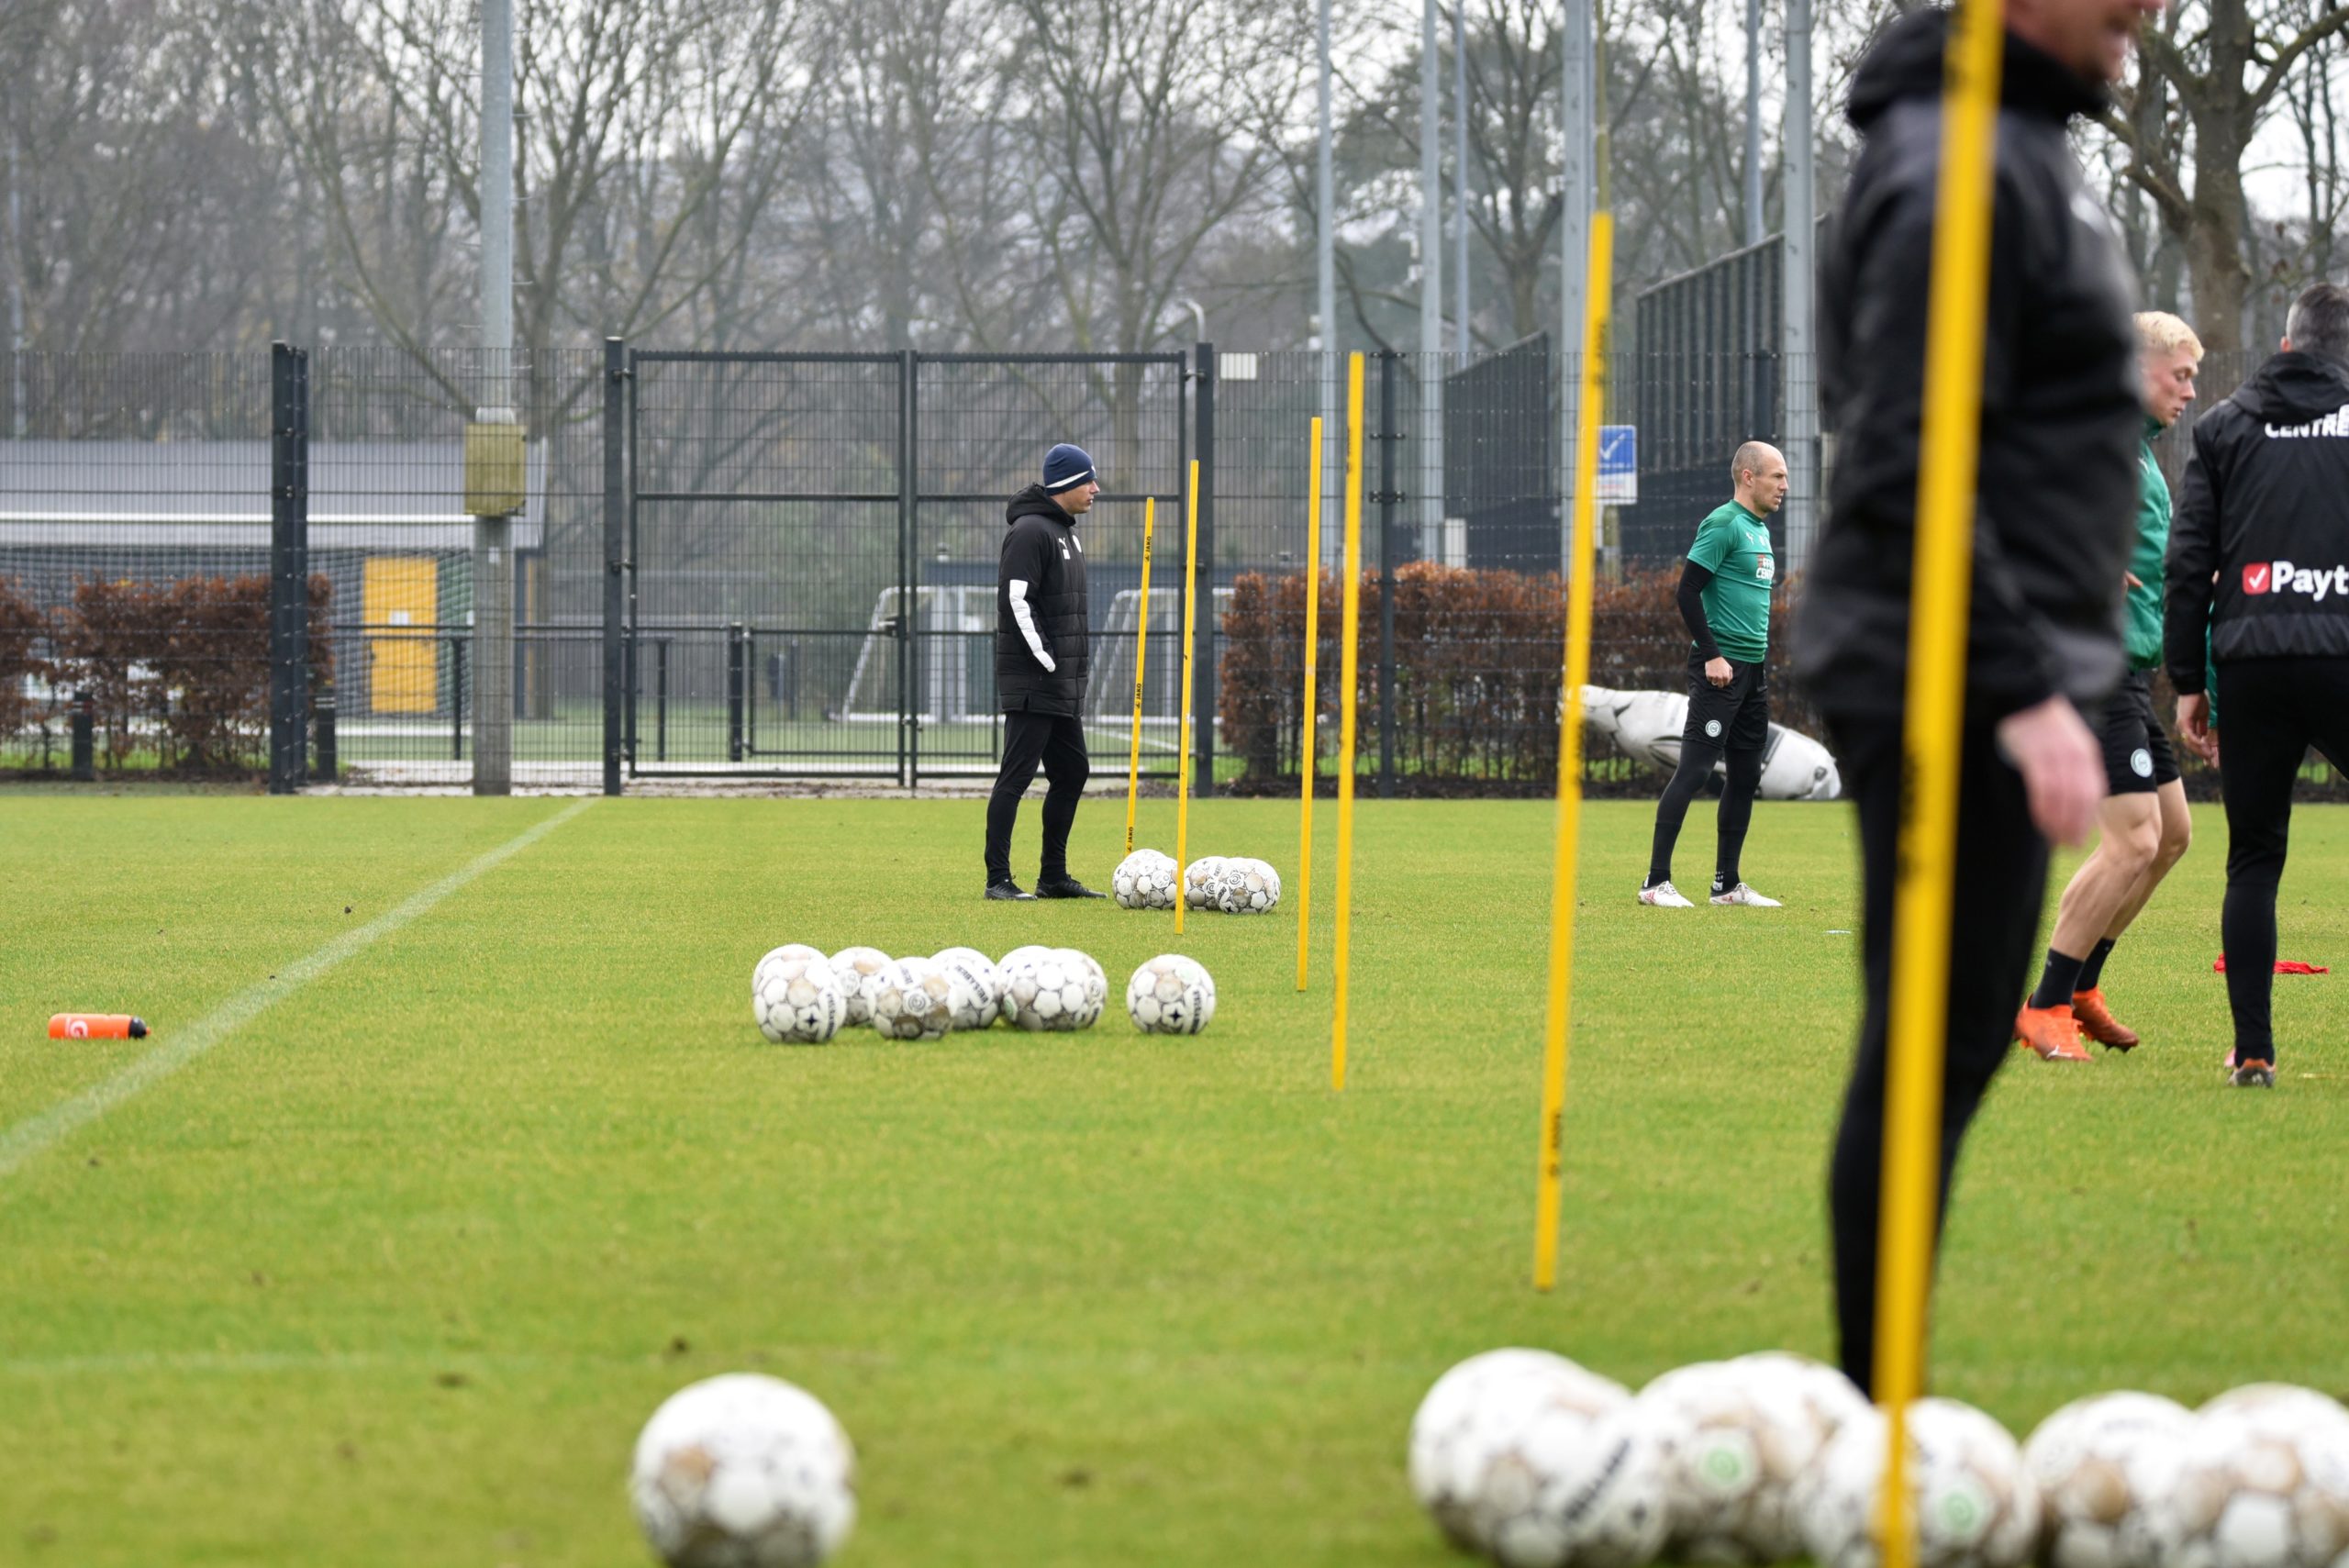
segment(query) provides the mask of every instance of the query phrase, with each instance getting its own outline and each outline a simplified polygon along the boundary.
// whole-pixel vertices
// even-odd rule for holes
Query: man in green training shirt
[[[1776,562],[1766,519],[1784,504],[1789,483],[1783,455],[1766,443],[1749,440],[1739,448],[1732,461],[1733,499],[1705,517],[1686,560],[1676,602],[1691,635],[1688,707],[1679,762],[1659,804],[1648,874],[1637,896],[1642,904],[1665,907],[1694,907],[1671,882],[1671,859],[1690,801],[1726,755],[1726,782],[1718,810],[1718,856],[1709,902],[1721,906],[1780,906],[1745,884],[1740,874],[1740,858],[1763,768],[1769,722],[1765,665]]]
[[[2140,497],[2136,539],[2126,574],[2124,644],[2129,672],[2094,724],[2104,756],[2108,795],[2099,808],[2099,841],[2063,891],[2042,978],[2016,1018],[2016,1039],[2045,1061],[2087,1061],[2087,1040],[2126,1052],[2139,1042],[2139,1036],[2113,1016],[2101,989],[2101,972],[2117,941],[2191,841],[2191,820],[2167,728],[2154,709],[2148,676],[2163,659],[2164,558],[2171,531],[2171,495],[2154,452],[2153,440],[2178,419],[2194,397],[2202,346],[2187,323],[2167,312],[2145,312],[2135,316],[2144,419],[2139,462]]]

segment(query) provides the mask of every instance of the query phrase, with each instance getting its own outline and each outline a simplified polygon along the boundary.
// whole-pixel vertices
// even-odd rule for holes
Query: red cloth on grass
[[[2277,974],[2324,974],[2330,973],[2329,968],[2297,961],[2279,961],[2274,963],[2273,972]],[[2221,954],[2213,964],[2214,973],[2224,973],[2227,968],[2225,956]]]

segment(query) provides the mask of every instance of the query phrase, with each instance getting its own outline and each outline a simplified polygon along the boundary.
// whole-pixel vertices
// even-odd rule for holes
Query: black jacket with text
[[[1080,714],[1089,664],[1089,620],[1084,554],[1072,517],[1039,484],[1032,484],[1011,498],[1007,509],[1007,533],[1000,554],[996,660],[996,684],[1000,709],[1068,716]],[[1027,583],[1026,603],[1054,668],[1049,671],[1036,659],[1014,616],[1008,587],[1013,579]]]
[[[2009,35],[2006,40],[1998,143],[1966,675],[1968,717],[1991,721],[2059,694],[2084,704],[2102,698],[2124,672],[2119,616],[2138,498],[2139,404],[2130,280],[2102,208],[2086,189],[2067,142],[2067,121],[2101,103],[2099,91],[2041,50]],[[1827,524],[1808,571],[1792,642],[1797,669],[1825,709],[1867,718],[1898,715],[1905,695],[1946,14],[1926,10],[1894,23],[1856,72],[1847,114],[1866,139],[1824,254],[1820,277],[1822,392],[1838,443]]]
[[[2165,560],[2164,658],[2176,691],[2189,695],[2205,690],[2205,629],[2212,662],[2292,656],[2349,656],[2349,368],[2304,352],[2284,352],[2269,358],[2242,387],[2197,419]]]

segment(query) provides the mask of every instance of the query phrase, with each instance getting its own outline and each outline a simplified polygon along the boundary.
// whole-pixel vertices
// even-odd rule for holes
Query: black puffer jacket
[[[2349,369],[2305,352],[2273,355],[2241,388],[2197,419],[2165,562],[2165,662],[2178,693],[2199,693],[2205,686],[2204,630],[2213,662],[2293,656],[2349,656]]]
[[[1001,710],[1074,716],[1081,712],[1089,661],[1089,620],[1084,554],[1072,517],[1037,484],[1014,495],[1007,507],[1007,534],[1000,555],[996,661],[996,685]],[[1014,615],[1008,586],[1014,579],[1027,583],[1026,604],[1054,668],[1048,671],[1033,653]]]
[[[1998,154],[1966,682],[1969,717],[1990,721],[2060,693],[2084,704],[2108,693],[2124,670],[2118,617],[2138,496],[2139,408],[2131,284],[2107,220],[2085,188],[2065,138],[2068,119],[2099,105],[2098,91],[2043,52],[2010,36],[2006,39]],[[1829,711],[1881,718],[1901,711],[1905,688],[1946,15],[1929,10],[1895,22],[1858,69],[1847,113],[1866,139],[1821,267],[1823,390],[1838,440],[1828,524],[1810,565],[1792,644],[1798,672]]]

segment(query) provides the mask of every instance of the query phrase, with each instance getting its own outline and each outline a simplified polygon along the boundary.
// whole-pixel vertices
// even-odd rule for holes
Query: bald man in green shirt
[[[1690,801],[1726,755],[1727,779],[1718,810],[1718,864],[1709,900],[1714,905],[1779,907],[1742,881],[1739,862],[1762,770],[1769,722],[1765,668],[1776,561],[1766,519],[1783,505],[1789,484],[1784,456],[1765,442],[1747,441],[1732,459],[1733,498],[1704,518],[1686,560],[1676,601],[1691,635],[1688,708],[1678,765],[1659,804],[1648,874],[1638,895],[1641,904],[1662,907],[1694,907],[1671,882],[1671,857]]]

